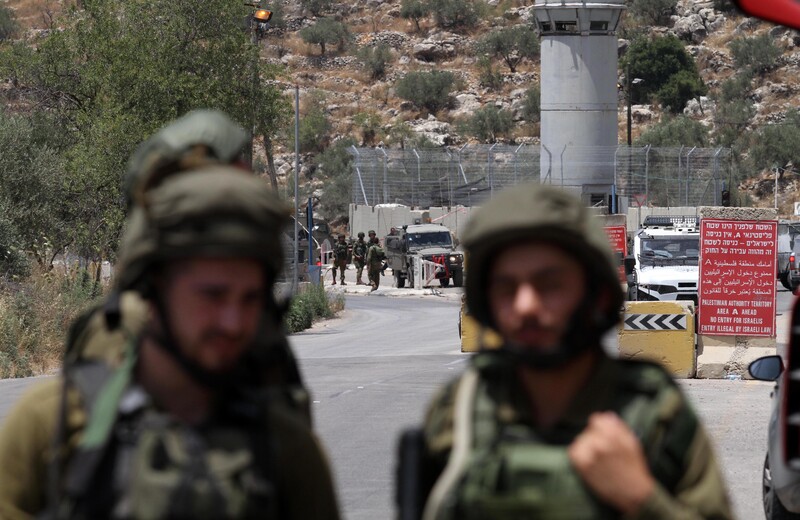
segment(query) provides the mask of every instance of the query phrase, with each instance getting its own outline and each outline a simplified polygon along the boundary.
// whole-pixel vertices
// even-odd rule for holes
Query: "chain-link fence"
[[[527,181],[539,181],[562,186],[579,187],[576,172],[592,172],[592,183],[605,179],[599,184],[614,185],[617,195],[630,201],[628,205],[677,206],[720,205],[722,189],[731,177],[731,155],[729,149],[685,147],[673,148],[637,147],[568,147],[555,153],[537,145],[473,145],[455,149],[415,149],[397,150],[378,148],[350,148],[354,167],[352,201],[357,204],[397,203],[420,207],[466,205],[479,205],[496,191]]]

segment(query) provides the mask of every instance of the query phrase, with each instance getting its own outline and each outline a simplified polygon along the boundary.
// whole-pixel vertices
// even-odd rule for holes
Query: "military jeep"
[[[396,287],[403,288],[407,282],[409,287],[414,287],[414,258],[419,257],[424,260],[442,265],[434,275],[442,287],[449,287],[451,280],[454,286],[459,287],[463,285],[463,253],[455,250],[451,232],[445,226],[430,224],[404,226],[398,229],[393,229],[391,233],[385,237],[384,243],[388,266],[393,270]]]

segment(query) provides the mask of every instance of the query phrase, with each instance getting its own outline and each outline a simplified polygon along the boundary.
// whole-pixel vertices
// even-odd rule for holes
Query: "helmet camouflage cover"
[[[120,291],[140,287],[148,270],[160,261],[190,256],[241,257],[255,258],[264,264],[272,280],[282,267],[283,255],[279,235],[289,218],[290,210],[269,188],[267,184],[247,170],[232,166],[246,142],[246,132],[221,111],[198,110],[189,113],[164,127],[139,147],[130,160],[126,183],[126,192],[131,206],[121,243],[117,281]]]
[[[526,241],[540,241],[557,245],[573,256],[586,268],[588,285],[598,288],[605,288],[610,296],[609,308],[600,325],[603,330],[607,330],[619,320],[619,311],[623,298],[618,272],[606,233],[590,212],[579,199],[558,188],[545,185],[531,184],[504,191],[491,200],[470,219],[463,237],[463,244],[469,257],[469,268],[467,272],[466,301],[471,314],[480,322],[493,327],[493,318],[487,300],[488,277],[492,261],[503,248]]]

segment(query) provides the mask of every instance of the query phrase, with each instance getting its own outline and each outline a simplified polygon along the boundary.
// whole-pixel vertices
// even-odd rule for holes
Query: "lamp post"
[[[630,68],[629,64],[626,68],[626,88],[627,110],[627,144],[630,148],[632,144],[632,86],[638,85],[644,82],[644,80],[640,78],[635,78],[631,81],[630,72]]]

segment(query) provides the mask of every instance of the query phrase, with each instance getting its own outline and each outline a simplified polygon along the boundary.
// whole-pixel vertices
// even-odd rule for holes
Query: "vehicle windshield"
[[[409,249],[418,249],[430,247],[451,247],[452,243],[451,236],[448,231],[442,231],[438,232],[416,233],[409,233],[407,236],[407,242]]]
[[[699,255],[699,236],[695,236],[677,237],[661,237],[642,239],[639,260],[642,265],[698,265]]]

